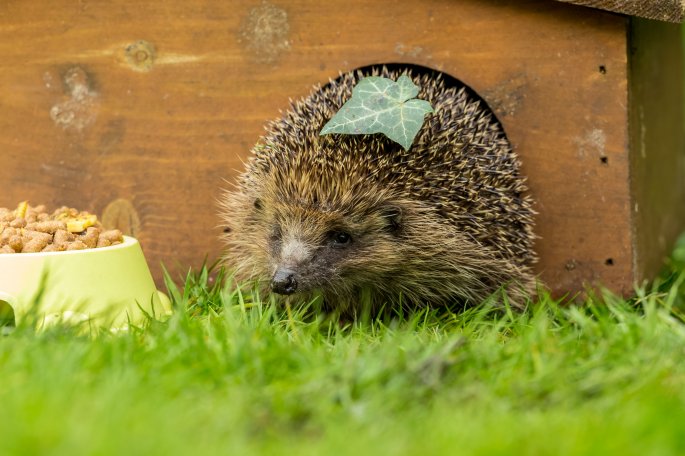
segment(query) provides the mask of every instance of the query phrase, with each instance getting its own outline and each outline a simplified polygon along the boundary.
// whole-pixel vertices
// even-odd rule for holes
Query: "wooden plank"
[[[630,67],[632,76],[630,85],[631,161],[632,188],[634,201],[633,207],[636,279],[652,278],[664,265],[664,261],[678,235],[685,230],[685,96],[685,82],[683,38],[683,26],[638,19],[631,21]]]
[[[615,0],[557,0],[563,2],[586,6],[624,14],[662,21],[681,22],[685,19],[685,3],[681,0],[641,0],[637,1]]]
[[[287,106],[288,98],[305,95],[312,84],[334,77],[341,71],[382,62],[414,63],[445,71],[472,86],[492,106],[521,157],[539,213],[537,224],[540,275],[558,292],[582,290],[583,283],[599,280],[621,293],[629,291],[633,279],[628,181],[626,23],[620,16],[543,0],[504,2],[489,0],[397,2],[392,1],[329,3],[303,1],[191,2],[171,0],[162,4],[123,0],[103,1],[38,0],[0,3],[0,183],[0,206],[12,205],[23,198],[52,205],[67,204],[100,212],[110,207],[109,219],[126,221],[141,241],[156,278],[160,279],[160,263],[198,266],[206,255],[214,259],[220,252],[215,202],[225,179],[233,180],[265,124]]]

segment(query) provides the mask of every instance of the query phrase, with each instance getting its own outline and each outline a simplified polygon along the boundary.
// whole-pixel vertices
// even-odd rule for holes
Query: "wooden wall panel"
[[[683,39],[683,25],[636,19],[631,24],[630,84],[631,98],[630,120],[631,126],[631,176],[633,196],[632,214],[634,226],[634,259],[637,278],[650,277],[663,268],[666,255],[670,253],[675,239],[685,228],[685,79]]]
[[[345,70],[381,62],[411,62],[445,71],[469,84],[495,109],[523,163],[539,213],[537,225],[540,276],[559,292],[579,290],[584,282],[599,280],[618,291],[628,292],[633,280],[628,188],[626,20],[619,16],[547,0],[498,1],[488,0],[393,2],[389,1],[332,3],[291,0],[138,2],[134,1],[9,0],[0,5],[0,206],[12,205],[23,198],[52,205],[67,204],[96,211],[131,228],[140,239],[155,276],[160,277],[159,263],[198,266],[206,255],[214,259],[220,251],[215,203],[225,179],[232,181],[262,130],[262,125],[287,107],[288,98],[305,95],[313,83],[323,82]]]

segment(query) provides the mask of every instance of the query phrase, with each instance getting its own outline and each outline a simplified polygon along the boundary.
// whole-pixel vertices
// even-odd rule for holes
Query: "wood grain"
[[[66,204],[100,213],[115,200],[129,201],[139,218],[139,238],[157,281],[160,277],[160,262],[184,270],[220,255],[215,201],[236,175],[267,122],[288,106],[288,98],[305,95],[314,83],[324,82],[343,71],[375,63],[413,63],[444,71],[472,86],[493,107],[522,160],[536,204],[540,277],[559,293],[580,291],[584,284],[600,281],[618,292],[629,293],[633,280],[629,183],[626,21],[621,16],[545,0],[498,1],[490,0],[392,2],[388,0],[340,2],[276,1],[217,2],[172,0],[155,4],[135,1],[14,0],[0,4],[0,207],[25,199],[54,206]]]
[[[637,1],[615,0],[557,0],[564,2],[611,11],[623,14],[662,21],[678,22],[682,22],[685,17],[685,3],[681,0],[641,0]]]
[[[685,228],[685,92],[685,69],[683,65],[683,26],[644,20],[634,19],[631,28],[631,52],[630,65],[632,78],[630,86],[631,96],[631,170],[633,199],[632,212],[634,227],[634,239],[636,278],[651,277],[662,268],[676,238]]]

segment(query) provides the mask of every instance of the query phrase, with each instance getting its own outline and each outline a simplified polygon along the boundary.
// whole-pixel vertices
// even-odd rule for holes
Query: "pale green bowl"
[[[17,324],[29,316],[39,318],[39,326],[61,320],[72,322],[88,321],[96,325],[118,329],[126,328],[130,324],[141,324],[147,319],[146,314],[159,318],[171,314],[170,300],[163,294],[157,291],[138,241],[125,235],[124,242],[114,246],[92,249],[60,252],[0,254],[0,306],[10,306]]]

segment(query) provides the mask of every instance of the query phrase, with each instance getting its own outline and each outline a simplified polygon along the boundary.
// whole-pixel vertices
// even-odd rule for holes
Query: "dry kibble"
[[[16,253],[13,248],[8,245],[2,245],[4,246],[0,247],[0,253]]]
[[[23,248],[23,244],[22,239],[20,235],[14,235],[9,239],[8,244],[15,252],[21,252]]]
[[[46,207],[42,205],[33,207],[25,201],[18,204],[17,209],[0,208],[0,253],[51,252],[105,247],[122,243],[123,236],[120,230],[111,230],[105,231],[95,215],[64,206],[56,210],[51,214],[46,211]]]
[[[82,241],[88,248],[95,248],[97,245],[99,234],[99,230],[94,227],[88,227],[83,234],[78,236],[78,239]]]
[[[41,236],[37,236],[32,239],[24,244],[22,251],[24,253],[33,253],[42,251],[48,244],[50,239],[49,234],[47,238]]]
[[[27,222],[25,218],[19,218],[10,222],[10,226],[14,228],[22,228],[26,226]]]
[[[54,240],[53,242],[57,244],[65,244],[74,240],[75,236],[64,229],[59,229],[61,230],[56,231],[54,235]]]
[[[20,233],[18,229],[8,227],[3,230],[2,234],[0,234],[0,245],[6,245],[9,241],[10,238]]]
[[[76,209],[67,207],[63,205],[62,207],[53,212],[53,219],[61,219],[74,218],[78,217],[79,213]]]
[[[106,247],[112,245],[111,241],[101,236],[98,239],[96,247]]]
[[[123,235],[121,231],[116,229],[114,230],[109,230],[104,232],[100,234],[100,237],[108,240],[113,243],[116,242],[123,242]]]
[[[74,250],[81,250],[89,248],[79,239],[76,240],[68,244],[66,248],[67,251]]]
[[[66,223],[62,221],[52,220],[47,220],[45,221],[37,222],[31,226],[27,226],[27,228],[31,228],[37,231],[54,234],[59,230],[66,230]]]
[[[52,241],[52,236],[48,233],[38,232],[40,231],[25,230],[22,235],[22,242],[25,244],[35,239],[39,239],[43,242],[48,243]]]

